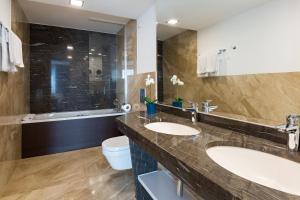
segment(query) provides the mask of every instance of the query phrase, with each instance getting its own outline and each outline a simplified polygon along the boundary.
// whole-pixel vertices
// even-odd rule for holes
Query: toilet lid
[[[121,137],[116,137],[105,140],[102,144],[102,148],[105,150],[110,151],[120,151],[129,149],[129,140],[127,136],[119,136]]]

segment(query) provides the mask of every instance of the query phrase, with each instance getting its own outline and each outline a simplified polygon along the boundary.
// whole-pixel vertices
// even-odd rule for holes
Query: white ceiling
[[[70,0],[19,0],[20,3],[30,23],[32,23],[48,25],[64,27],[101,32],[116,34],[122,27],[122,25],[126,24],[129,19],[135,19],[139,16],[149,7],[154,3],[154,0],[89,0],[84,0],[84,4],[82,8],[75,8],[70,6]]]
[[[127,23],[129,19],[137,19],[145,10],[156,2],[157,4],[157,12],[158,23],[165,24],[168,19],[175,18],[180,22],[175,26],[158,26],[158,39],[164,40],[182,32],[187,29],[198,30],[202,28],[213,24],[232,16],[248,10],[266,2],[272,0],[84,0],[83,8],[75,8],[70,6],[70,0],[19,0],[30,23],[42,24],[56,26],[116,34],[121,29],[123,25]]]
[[[166,24],[167,20],[171,18],[175,18],[179,20],[179,23],[175,26],[187,29],[198,30],[207,26],[212,25],[229,17],[240,13],[265,3],[271,0],[157,0],[157,14],[158,22],[162,24]]]
[[[154,0],[83,0],[84,4],[82,9],[95,12],[111,15],[128,18],[135,19],[141,15],[147,8],[155,2]],[[43,3],[60,6],[69,7],[70,7],[70,0],[31,0],[31,1]]]

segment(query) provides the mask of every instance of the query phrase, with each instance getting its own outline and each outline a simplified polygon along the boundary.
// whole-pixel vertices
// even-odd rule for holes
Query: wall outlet
[[[142,88],[140,90],[140,103],[144,103],[145,101],[145,90],[146,89]]]

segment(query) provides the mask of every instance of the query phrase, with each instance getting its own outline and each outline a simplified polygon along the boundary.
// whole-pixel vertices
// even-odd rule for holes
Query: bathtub
[[[126,114],[127,113],[117,111],[114,109],[103,109],[101,110],[90,110],[82,111],[62,112],[53,113],[37,114],[29,114],[24,117],[21,123],[23,124],[44,122],[55,121],[69,120],[80,119],[91,118],[100,117],[117,116]]]
[[[22,119],[22,157],[25,158],[69,151],[93,147],[100,146],[104,140],[122,135],[119,131],[115,122],[115,118],[126,114],[112,109],[104,109],[102,110],[76,111],[72,112],[51,113],[41,114],[29,114]]]

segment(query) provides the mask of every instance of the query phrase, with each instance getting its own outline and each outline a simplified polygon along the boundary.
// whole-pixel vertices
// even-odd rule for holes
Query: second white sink
[[[284,192],[299,196],[300,196],[300,164],[283,158],[266,153],[254,150],[244,148],[228,146],[218,146],[207,149],[207,153],[209,157],[222,167],[235,174],[239,176],[262,185]]]
[[[165,134],[183,136],[189,136],[196,135],[200,133],[198,130],[191,127],[175,123],[163,122],[154,122],[156,123],[152,123],[145,125],[146,128],[153,131]]]

